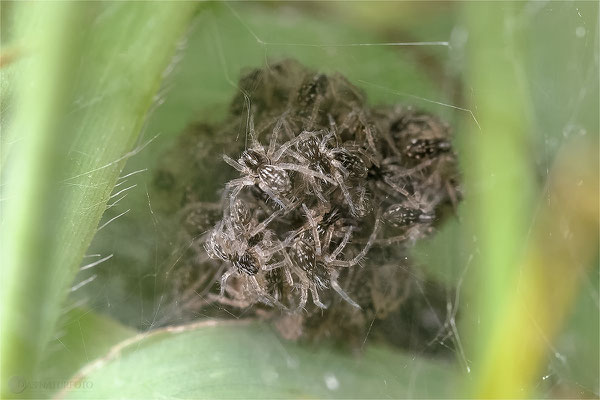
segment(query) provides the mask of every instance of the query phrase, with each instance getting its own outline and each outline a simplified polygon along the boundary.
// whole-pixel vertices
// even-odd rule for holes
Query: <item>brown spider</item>
[[[284,251],[284,257],[288,266],[298,277],[300,281],[298,287],[300,291],[300,298],[298,309],[304,308],[307,302],[309,290],[312,295],[313,303],[320,308],[327,308],[320,300],[318,292],[323,289],[332,288],[348,303],[357,308],[361,308],[341,287],[338,282],[339,268],[349,268],[361,263],[375,241],[380,221],[380,214],[376,215],[374,228],[365,245],[353,258],[347,260],[337,259],[346,249],[350,242],[354,229],[352,225],[345,227],[343,231],[333,229],[338,220],[336,212],[323,215],[315,218],[303,203],[312,235],[307,234],[309,229],[305,227],[299,229],[291,245],[291,257]]]
[[[231,206],[244,187],[256,185],[283,209],[289,208],[289,197],[292,190],[292,182],[287,172],[289,170],[296,171],[304,175],[320,179],[335,184],[334,180],[320,172],[314,171],[303,165],[282,162],[282,158],[290,147],[302,140],[315,134],[310,132],[304,132],[276,149],[278,133],[281,128],[281,123],[277,124],[273,131],[268,149],[264,148],[256,138],[254,127],[253,117],[251,117],[249,133],[251,140],[251,147],[243,152],[237,162],[225,154],[223,160],[240,172],[244,175],[227,183],[226,188],[229,194]]]
[[[317,135],[307,137],[299,140],[296,146],[296,151],[289,150],[289,154],[303,164],[309,165],[321,174],[327,175],[333,177],[335,186],[339,187],[350,211],[353,216],[360,216],[361,214],[354,201],[349,189],[350,184],[350,180],[359,180],[366,177],[368,170],[364,162],[361,157],[351,152],[343,147],[334,147],[330,143],[335,136],[335,132],[331,131],[330,133],[322,135],[320,142]],[[319,199],[326,200],[322,190],[312,182],[310,183]],[[329,179],[327,183],[331,183]]]
[[[259,223],[253,225],[242,206],[242,202],[235,202],[235,212],[241,215],[230,215],[224,220],[219,221],[209,233],[204,245],[206,252],[210,258],[228,262],[230,266],[221,277],[221,297],[223,297],[229,277],[235,274],[242,277],[247,281],[259,300],[269,305],[275,305],[282,308],[287,308],[262,288],[256,277],[261,271],[268,271],[281,267],[281,263],[269,263],[275,254],[282,251],[285,245],[275,239],[273,232],[266,227],[272,220],[278,216],[278,212],[273,213],[270,217]],[[261,240],[254,239],[260,234]]]

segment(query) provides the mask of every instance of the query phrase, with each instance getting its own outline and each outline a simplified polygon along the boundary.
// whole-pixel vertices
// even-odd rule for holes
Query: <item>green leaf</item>
[[[71,388],[62,393],[68,398],[108,398],[116,394],[124,398],[357,398],[439,397],[453,394],[456,371],[451,364],[401,354],[389,348],[370,346],[363,354],[355,355],[327,346],[320,346],[314,349],[283,341],[271,330],[263,325],[240,321],[221,322],[209,320],[183,327],[176,327],[142,334],[115,347],[107,356],[88,366],[72,381]]]
[[[166,67],[195,8],[195,3],[143,3],[23,2],[14,10],[15,38],[24,49],[22,57],[15,66],[14,113],[8,132],[3,136],[2,193],[2,286],[1,298],[2,396],[15,395],[6,383],[13,376],[33,380],[44,347],[52,336],[61,306],[92,237],[118,175],[130,153]]]
[[[40,369],[41,371],[35,382],[27,382],[22,395],[32,398],[39,398],[48,397],[63,388],[69,382],[69,378],[79,369],[88,362],[106,354],[111,347],[122,341],[135,335],[137,331],[122,325],[111,318],[83,308],[74,308],[63,317],[65,323],[59,323],[59,328],[55,339],[50,342],[44,354]]]

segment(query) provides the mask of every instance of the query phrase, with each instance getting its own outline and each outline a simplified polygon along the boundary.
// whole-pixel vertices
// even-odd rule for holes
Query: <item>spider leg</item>
[[[320,105],[323,100],[323,96],[319,94],[316,99],[314,103],[313,108],[311,111],[311,117],[310,115],[308,126],[312,127],[315,122],[316,122],[319,110]]]
[[[229,216],[230,210],[235,210],[235,202],[239,194],[244,187],[254,185],[254,181],[244,177],[229,181],[226,185],[226,191],[233,189],[229,195],[229,205],[226,211]],[[226,218],[226,223],[229,235],[233,237],[235,236],[233,225],[231,221],[231,217]]]
[[[391,149],[394,154],[396,157],[400,157],[401,153],[398,149],[391,135],[390,135],[388,131],[381,132],[381,133],[389,149]]]
[[[376,240],[375,243],[378,244],[386,246],[389,245],[396,243],[401,242],[409,238],[409,235],[404,234],[402,235],[394,236],[389,238],[381,239]]]
[[[447,193],[452,205],[454,214],[458,217],[458,202],[457,191],[455,187],[452,187],[449,181],[445,181],[444,184]]]
[[[275,150],[275,146],[276,146],[280,130],[281,130],[286,114],[285,113],[279,118],[278,118],[277,122],[274,128],[273,128],[268,148],[267,153],[267,157],[270,158]]]
[[[328,118],[330,127],[330,131],[334,134],[336,141],[336,143],[340,143],[342,141],[338,131],[336,123],[334,119],[331,114],[328,114]]]
[[[293,140],[296,136],[294,132],[287,119],[284,119],[283,122],[283,129],[286,134],[288,138],[288,140]],[[287,114],[289,112],[289,108],[285,113]]]
[[[225,162],[240,172],[245,173],[247,172],[247,168],[227,155],[223,155],[222,157]]]
[[[252,237],[263,231],[268,225],[271,222],[282,214],[283,210],[277,210],[259,224],[255,226],[253,230],[249,232],[249,237]]]
[[[352,234],[353,228],[351,225],[347,231],[346,231],[343,239],[339,246],[336,248],[330,256],[326,257],[326,262],[329,262],[336,259],[337,257],[343,250],[347,245],[349,241]]]
[[[310,211],[304,203],[303,202],[302,206],[310,225],[314,242],[315,248],[315,254],[318,256],[322,255],[321,254],[321,245],[320,240],[317,229],[317,224],[312,215]]]
[[[228,298],[222,297],[218,297],[210,293],[206,296],[209,300],[217,302],[221,304],[230,306],[235,307],[240,309],[248,307],[250,305],[247,301],[237,300],[233,300]]]
[[[303,176],[314,191],[314,194],[325,204],[329,204],[329,201],[325,197],[322,190],[318,185],[316,181],[314,176],[306,174]],[[308,165],[311,163],[307,159],[297,152],[289,149],[289,154],[303,165]],[[319,171],[315,172],[323,173]]]
[[[293,277],[289,269],[285,268],[287,269],[284,269],[284,274],[286,281],[290,287],[293,287],[294,285]]]
[[[255,135],[254,115],[250,115],[249,126],[249,133],[252,145],[252,147],[255,147],[262,148],[262,146],[258,141]]]
[[[299,288],[301,295],[300,301],[296,309],[297,310],[303,309],[307,302],[308,296],[308,292],[307,288],[310,284],[308,278],[303,270],[298,267],[294,264],[286,251],[282,251],[284,259],[290,268],[285,271],[290,275],[288,279],[292,282],[293,287],[293,281],[290,270],[296,274],[300,280],[300,282],[297,286]]]
[[[226,183],[226,190],[230,190],[234,187],[236,191],[239,187],[241,192],[241,187],[254,185],[254,180],[249,177],[241,177],[232,180]],[[234,195],[230,195],[230,199],[231,198],[235,199],[239,193],[239,191]]]
[[[322,154],[326,154],[328,150],[327,148],[327,144],[332,137],[336,137],[336,135],[334,131],[332,131],[323,137],[319,145],[319,150]],[[337,137],[336,140],[337,142]]]
[[[311,132],[305,131],[292,139],[281,145],[279,149],[274,153],[272,158],[273,162],[278,161],[285,152],[291,147],[301,141],[308,138],[318,135],[318,132]]]
[[[318,292],[314,284],[311,284],[310,287],[311,295],[312,293],[313,302],[316,306],[322,309],[327,309],[327,306],[321,302],[319,297]]]
[[[268,260],[275,254],[281,252],[285,255],[287,253],[285,250],[286,246],[286,242],[277,241],[277,243],[273,246],[269,248],[265,249],[263,249],[257,246],[253,248],[260,254],[260,255],[264,260]]]
[[[396,174],[396,176],[400,177],[409,176],[426,168],[438,160],[437,158],[432,158],[434,159],[428,159],[420,163],[412,168],[404,170],[403,172]]]
[[[288,149],[288,154],[304,165],[309,165],[310,163],[308,159],[296,151],[295,151],[291,149],[289,151]]]
[[[283,209],[287,208],[286,204],[274,193],[275,192],[262,183],[259,183],[259,188],[264,192]]]
[[[331,244],[335,228],[333,225],[328,227],[326,232],[323,244],[323,249],[328,250]]]
[[[280,261],[278,262],[264,266],[262,270],[266,272],[271,271],[282,267],[287,263],[284,261]]]
[[[374,140],[373,134],[367,122],[363,112],[361,112],[358,116],[359,120],[364,127],[364,131],[367,139],[367,142],[374,154],[377,154],[377,149]]]
[[[417,202],[415,201],[413,196],[407,191],[403,188],[399,186],[388,177],[384,177],[384,182],[386,183],[396,191],[404,196],[413,207],[419,207]]]
[[[332,179],[324,174],[320,172],[314,171],[309,168],[305,166],[292,164],[288,163],[282,163],[277,166],[285,170],[291,170],[299,172],[303,174],[315,177],[330,183],[337,186],[337,182]]]
[[[301,294],[300,299],[300,300],[297,307],[296,308],[297,311],[303,309],[306,305],[308,298],[308,291],[305,286],[301,286],[300,289]]]
[[[272,296],[264,291],[260,286],[255,276],[249,276],[250,283],[252,284],[253,288],[258,294],[260,296],[264,299],[260,299],[268,305],[275,305],[280,308],[283,309],[287,309],[287,307],[281,303]]]
[[[223,297],[227,286],[227,281],[231,275],[235,273],[236,272],[234,268],[231,268],[228,270],[222,275],[220,285],[220,296]]]
[[[363,186],[359,188],[359,195],[357,203],[357,210],[359,213],[359,217],[364,217],[368,212],[368,206],[369,206],[367,198],[367,191],[366,187]]]
[[[354,216],[358,216],[358,213],[355,206],[351,195],[343,180],[342,176],[337,171],[334,175],[335,179],[336,177],[337,184],[340,188],[345,199],[350,209],[351,214]]]
[[[321,204],[328,205],[329,201],[325,198],[321,189],[318,185],[314,178],[312,176],[308,176],[306,177],[310,185],[318,199],[323,203]]]
[[[343,299],[351,305],[356,308],[361,309],[360,305],[350,298],[348,294],[342,289],[337,281],[338,275],[337,270],[336,272],[332,272],[330,280],[331,286]]]
[[[381,218],[381,211],[378,211],[375,217],[375,222],[373,230],[366,244],[359,254],[352,259],[347,261],[337,260],[332,260],[329,264],[330,266],[341,267],[351,267],[359,263],[366,255],[375,242],[379,227]]]

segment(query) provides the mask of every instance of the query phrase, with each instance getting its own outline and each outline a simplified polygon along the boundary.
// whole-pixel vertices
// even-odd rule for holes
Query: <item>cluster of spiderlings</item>
[[[233,141],[240,126],[246,127],[246,146],[237,153],[222,156],[225,163],[213,167],[220,169],[228,164],[236,176],[225,183],[220,204],[192,202],[185,205],[185,223],[198,233],[212,222],[212,227],[200,238],[205,255],[198,249],[195,259],[199,267],[210,266],[221,289],[211,298],[229,306],[241,307],[260,304],[288,310],[325,309],[337,302],[335,295],[352,308],[372,308],[380,314],[393,309],[402,297],[401,291],[395,289],[393,298],[378,299],[377,283],[385,274],[377,272],[389,269],[390,257],[397,257],[418,239],[431,233],[448,205],[454,205],[460,199],[455,156],[450,142],[448,126],[429,114],[402,107],[368,108],[361,92],[340,75],[323,75],[307,69],[296,62],[288,60],[249,73],[239,81],[240,90],[232,104],[230,120],[225,129]],[[205,215],[215,215],[217,209],[218,221]]]

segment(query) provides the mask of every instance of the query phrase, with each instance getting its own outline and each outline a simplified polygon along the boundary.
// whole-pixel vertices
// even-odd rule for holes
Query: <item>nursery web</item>
[[[317,12],[297,3],[270,7],[254,4],[224,3],[202,12],[187,34],[168,72],[135,150],[127,154],[128,164],[112,193],[93,244],[72,287],[70,307],[85,306],[113,316],[122,322],[145,332],[165,325],[178,323],[170,314],[178,306],[165,291],[164,275],[176,266],[186,247],[173,239],[171,223],[158,212],[164,206],[153,196],[151,184],[160,154],[172,144],[189,123],[205,119],[214,122],[222,118],[237,85],[240,72],[249,67],[262,67],[286,57],[295,58],[314,68],[328,73],[338,71],[364,90],[372,104],[404,104],[422,108],[441,116],[452,125],[459,158],[468,134],[486,134],[486,126],[479,123],[477,104],[469,105],[473,91],[466,71],[469,31],[461,21],[458,5],[444,5],[444,16],[432,6],[402,3],[396,12],[412,9],[420,19],[419,25],[406,20],[407,28],[360,16],[360,2],[330,21],[322,16],[335,12],[335,4],[321,5]],[[547,182],[555,155],[572,137],[598,134],[598,7],[575,3],[526,3],[506,29],[525,32],[529,51],[524,59],[515,61],[532,96],[533,131],[528,139],[536,169],[542,182]],[[468,314],[470,305],[465,303],[465,282],[474,278],[473,265],[477,265],[477,245],[461,251],[456,235],[460,230],[460,220],[469,210],[460,207],[457,216],[443,226],[433,239],[417,247],[415,268],[411,268],[417,292],[437,329],[424,345],[410,349],[416,354],[429,354],[433,348],[442,348],[456,360],[463,374],[471,373],[471,354],[460,323],[461,318],[479,318]],[[575,328],[568,328],[556,341],[545,338],[551,358],[539,381],[539,392],[548,394],[564,380],[581,375],[578,358],[583,352]],[[596,342],[599,305],[597,268],[590,273],[577,266],[583,277],[582,293],[573,319],[578,321],[587,309],[596,314]],[[427,276],[439,281],[445,306],[440,313],[434,307]],[[598,394],[598,381],[588,377],[574,382],[585,391]],[[248,126],[240,126],[232,140],[246,141]],[[324,378],[328,387],[340,385],[334,374]],[[366,347],[371,343],[370,328],[361,343]],[[563,62],[555,62],[557,51],[563,51]],[[545,45],[549,39],[557,42],[557,48]],[[231,318],[245,318],[243,309]],[[400,269],[404,260],[397,260]],[[557,75],[566,79],[552,79]]]

